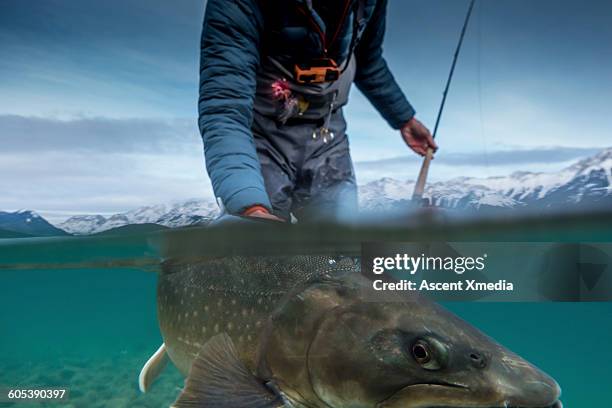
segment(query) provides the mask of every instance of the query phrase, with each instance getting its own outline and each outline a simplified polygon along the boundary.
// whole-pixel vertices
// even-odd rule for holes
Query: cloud
[[[201,151],[201,140],[195,119],[156,120],[152,119],[129,119],[85,118],[73,120],[62,120],[12,115],[0,115],[0,138],[3,153],[28,152],[32,154],[51,151],[69,152],[73,151],[97,153],[156,152],[168,151],[177,152],[193,149]]]
[[[489,151],[463,152],[449,152],[442,150],[438,153],[430,169],[429,180],[447,180],[458,176],[471,177],[486,177],[507,175],[516,171],[551,172],[558,171],[579,159],[601,151],[602,147],[540,147],[529,149],[513,149]],[[355,165],[358,178],[362,184],[386,176],[401,179],[415,179],[418,173],[422,159],[410,153],[404,156],[365,161],[357,161]]]
[[[197,198],[212,197],[211,187],[205,171],[201,139],[193,121],[180,119],[170,120],[86,118],[68,121],[16,116],[0,116],[0,192],[0,209],[11,210],[22,208],[34,209],[56,220],[75,213],[110,213],[128,210],[139,206]]]
[[[69,152],[49,152],[10,154],[0,153],[0,189],[3,193],[0,197],[0,208],[6,210],[24,208],[59,214],[114,213],[146,205],[179,201],[194,198],[212,198],[211,187],[205,172],[201,153],[195,151],[188,154],[172,153],[100,153],[67,151]]]
[[[82,118],[66,120],[8,115],[0,115],[0,192],[0,210],[11,210],[25,208],[38,210],[56,220],[71,214],[119,212],[146,205],[184,200],[192,198],[213,198],[212,189],[205,171],[201,139],[194,119],[136,119]],[[459,175],[468,176],[504,175],[518,170],[535,171],[555,171],[581,157],[589,155],[601,149],[586,147],[541,147],[532,149],[518,148],[497,149],[486,152],[459,152],[443,148],[437,156],[431,171],[431,180],[448,179]],[[386,176],[414,180],[422,160],[401,146],[405,156],[371,160],[361,158],[381,158],[389,149],[376,150],[382,135],[375,135],[376,142],[363,138],[363,152],[368,154],[357,155],[355,166],[359,182],[363,183]]]
[[[464,153],[447,153],[441,152],[436,159],[436,163],[454,166],[496,166],[534,164],[543,164],[562,163],[596,153],[601,151],[601,147],[539,147],[541,148],[509,150],[490,151],[483,154],[482,152]],[[399,157],[368,161],[363,161],[356,163],[363,168],[378,168],[381,166],[389,165],[404,164],[408,161],[421,161],[417,156],[405,157]]]

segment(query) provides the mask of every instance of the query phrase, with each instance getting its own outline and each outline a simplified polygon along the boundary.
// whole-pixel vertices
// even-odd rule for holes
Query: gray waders
[[[266,188],[276,215],[288,219],[292,214],[300,221],[349,219],[357,210],[357,189],[342,108],[347,102],[349,91],[355,75],[355,58],[350,58],[346,68],[338,80],[332,83],[302,85],[294,82],[291,74],[272,58],[263,63],[258,73],[252,130]],[[287,90],[284,99],[273,93],[274,85],[281,80]]]

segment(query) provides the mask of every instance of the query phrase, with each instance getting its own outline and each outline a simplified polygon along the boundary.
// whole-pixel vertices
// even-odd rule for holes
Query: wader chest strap
[[[349,66],[350,60],[353,56],[354,52],[358,45],[365,30],[367,23],[365,19],[365,6],[366,0],[357,0],[355,4],[353,25],[353,29],[350,46],[349,47],[349,53],[341,72],[343,73],[347,68]]]

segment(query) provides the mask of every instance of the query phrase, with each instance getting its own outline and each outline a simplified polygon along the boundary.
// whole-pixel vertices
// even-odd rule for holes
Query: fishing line
[[[456,66],[458,58],[463,42],[468,25],[471,17],[475,2],[475,0],[471,0],[465,20],[455,52],[452,63],[451,68],[447,81],[446,86],[443,92],[443,96],[441,104],[438,113],[433,133],[433,137],[435,138],[437,133],[443,112],[445,105],[448,93],[452,80]]]
[[[478,58],[477,62],[478,82],[478,99],[479,109],[480,131],[480,135],[484,148],[484,152],[486,175],[490,176],[490,165],[489,161],[487,137],[486,138],[485,131],[483,109],[483,99],[482,76],[482,24],[482,18],[484,6],[484,2],[481,2],[478,7],[478,32],[477,30],[478,40],[477,52]]]

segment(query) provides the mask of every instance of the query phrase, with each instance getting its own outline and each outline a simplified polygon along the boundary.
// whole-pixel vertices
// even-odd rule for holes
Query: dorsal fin
[[[149,359],[144,365],[139,375],[138,382],[140,391],[144,393],[148,391],[151,385],[167,365],[168,359],[166,351],[165,344],[163,344],[158,349]]]
[[[227,334],[221,333],[208,340],[202,348],[193,363],[185,383],[185,387],[172,407],[179,408],[195,407],[202,408],[275,408],[284,406],[281,398],[276,395],[252,374],[240,359],[232,340]]]

